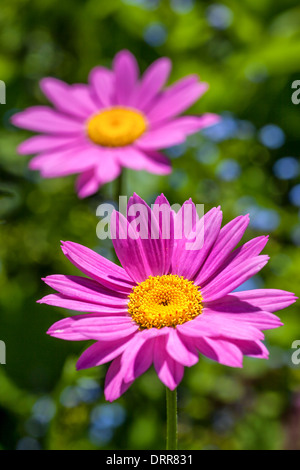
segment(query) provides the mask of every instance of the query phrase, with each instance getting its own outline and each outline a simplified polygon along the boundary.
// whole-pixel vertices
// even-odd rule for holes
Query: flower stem
[[[119,176],[116,180],[116,184],[115,188],[116,188],[115,200],[118,204],[119,200],[119,196],[120,196],[124,195],[122,194],[124,190],[124,169],[123,169],[120,174]]]
[[[177,389],[172,391],[166,387],[166,396],[167,418],[167,422],[166,445],[166,450],[177,450],[177,438],[178,440],[177,433]]]

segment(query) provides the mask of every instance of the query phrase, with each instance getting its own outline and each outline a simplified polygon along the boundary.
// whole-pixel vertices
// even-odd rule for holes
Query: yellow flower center
[[[111,147],[120,147],[128,145],[135,141],[139,137],[147,130],[147,122],[143,114],[139,111],[120,107],[114,107],[102,111],[90,118],[87,123],[87,133],[89,138],[95,143],[102,146]]]
[[[128,311],[132,318],[140,327],[140,329],[150,328],[175,327],[179,324],[182,324],[193,319],[202,313],[202,297],[199,288],[194,285],[193,281],[189,281],[183,277],[176,275],[169,274],[155,277],[151,276],[133,288],[132,292],[129,296]]]

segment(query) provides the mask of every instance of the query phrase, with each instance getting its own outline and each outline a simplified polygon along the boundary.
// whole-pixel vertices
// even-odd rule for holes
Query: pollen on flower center
[[[133,288],[132,292],[129,296],[128,311],[132,318],[140,327],[140,329],[150,328],[175,327],[193,319],[201,314],[203,306],[201,293],[198,287],[194,285],[193,281],[189,281],[183,277],[176,275],[169,274],[155,277],[151,276]]]
[[[87,133],[89,138],[95,143],[102,146],[113,147],[121,147],[131,144],[147,130],[147,122],[143,114],[139,111],[127,108],[117,107],[106,109],[91,117],[87,123]]]

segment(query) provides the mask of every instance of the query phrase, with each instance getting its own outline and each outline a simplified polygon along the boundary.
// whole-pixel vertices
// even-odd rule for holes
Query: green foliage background
[[[300,107],[291,102],[291,83],[300,77],[300,8],[297,0],[230,0],[216,4],[208,1],[102,0],[3,0],[0,11],[0,79],[6,82],[8,103],[0,105],[1,122],[0,139],[0,339],[6,343],[6,365],[0,365],[0,449],[40,448],[45,449],[164,449],[165,413],[165,392],[154,371],[149,369],[115,404],[106,403],[102,393],[107,366],[75,372],[75,361],[88,344],[67,342],[48,337],[45,333],[50,325],[67,313],[62,309],[36,304],[36,300],[51,292],[40,278],[53,273],[79,274],[60,252],[60,240],[71,240],[85,245],[113,259],[111,241],[99,241],[96,235],[96,208],[101,202],[112,200],[116,189],[114,184],[105,185],[97,195],[81,201],[75,195],[73,177],[45,181],[27,169],[28,158],[17,155],[16,146],[30,134],[15,128],[8,122],[11,114],[28,106],[47,103],[37,84],[43,76],[53,76],[69,82],[86,82],[91,68],[99,64],[110,66],[114,53],[126,47],[136,55],[142,71],[159,56],[169,56],[174,63],[170,83],[190,73],[197,73],[211,88],[192,109],[192,113],[215,112],[223,115],[223,122],[217,131],[205,132],[190,138],[187,144],[168,151],[173,161],[174,172],[167,177],[125,171],[126,193],[129,197],[134,190],[150,204],[158,193],[164,192],[171,203],[181,203],[191,196],[196,203],[204,203],[206,211],[217,204],[222,206],[225,222],[250,209],[252,223],[243,241],[270,232],[270,240],[265,250],[271,257],[270,262],[254,280],[252,287],[280,288],[299,293],[300,231],[299,202],[291,197],[291,191],[299,182],[299,170],[286,179],[274,171],[274,163],[286,156],[299,157]],[[292,342],[300,337],[299,308],[297,304],[279,313],[285,326],[266,333],[266,344],[271,352],[269,361],[246,358],[243,369],[232,369],[202,358],[197,366],[187,370],[179,389],[179,437],[181,449],[300,449],[300,366],[292,363]],[[264,125],[276,125],[274,137],[265,142]]]

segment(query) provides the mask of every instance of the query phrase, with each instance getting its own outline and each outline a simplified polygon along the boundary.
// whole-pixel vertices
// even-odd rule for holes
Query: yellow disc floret
[[[133,288],[132,292],[129,296],[128,311],[132,318],[140,327],[140,329],[150,328],[175,327],[193,319],[201,314],[203,306],[201,293],[198,287],[194,285],[193,281],[189,281],[181,276],[169,274],[155,277],[151,276]]]
[[[139,111],[127,108],[117,107],[106,109],[92,116],[87,123],[87,135],[93,142],[99,145],[109,147],[121,147],[131,144],[147,130],[147,122],[143,114]]]

